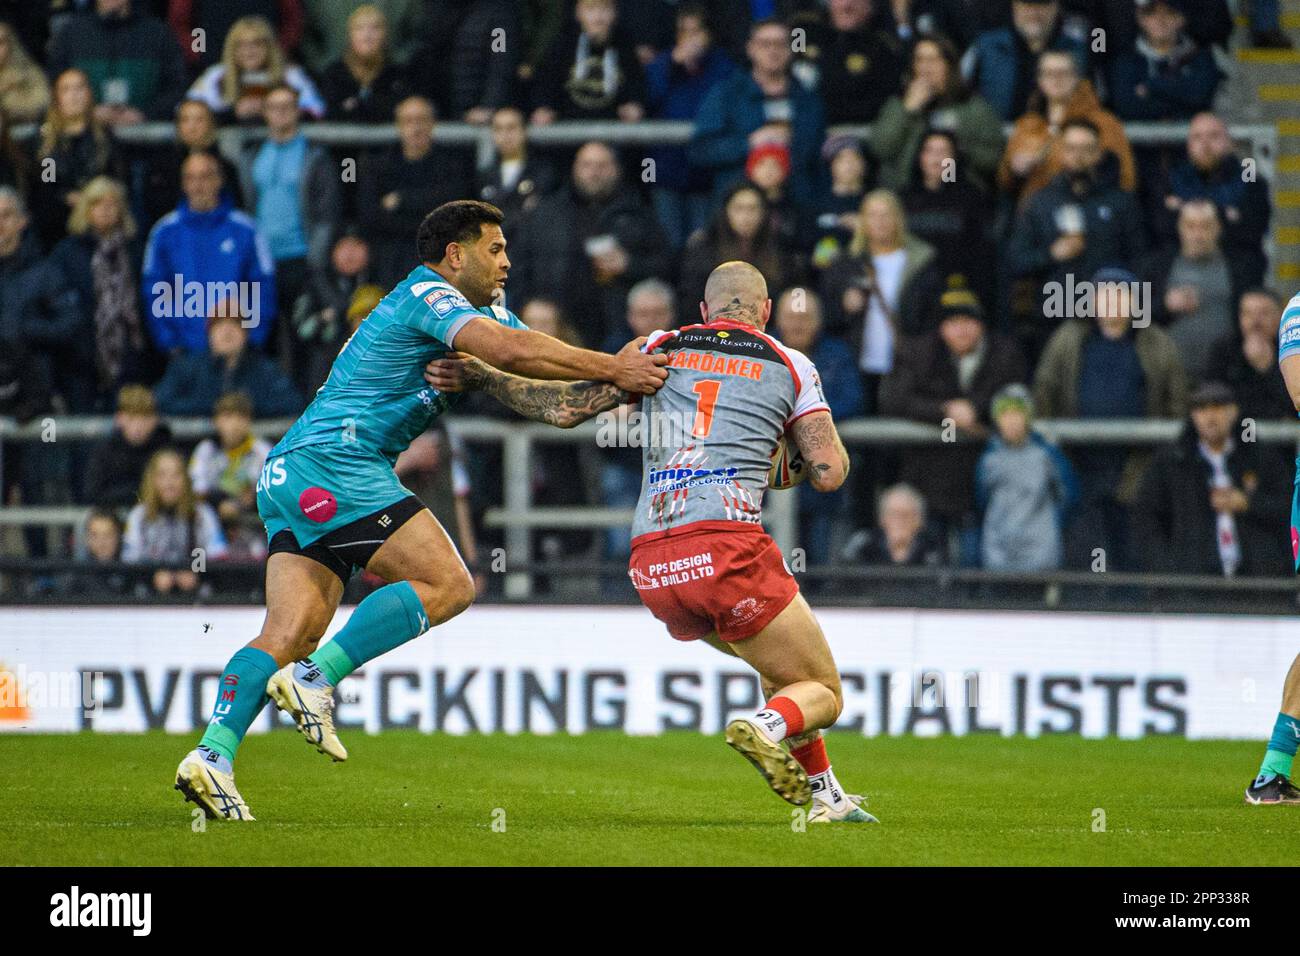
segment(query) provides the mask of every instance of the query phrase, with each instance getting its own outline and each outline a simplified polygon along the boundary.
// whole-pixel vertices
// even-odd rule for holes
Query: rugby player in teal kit
[[[1254,805],[1300,805],[1300,789],[1294,785],[1293,762],[1300,743],[1300,654],[1292,662],[1284,681],[1281,707],[1274,724],[1258,774],[1246,789],[1244,798],[1246,803]],[[1295,407],[1300,410],[1300,294],[1296,294],[1285,307],[1279,329],[1278,354],[1280,368],[1290,397]],[[1298,471],[1292,505],[1290,534],[1295,572],[1300,575],[1300,471]],[[1296,466],[1300,470],[1300,457]]]
[[[666,378],[665,357],[643,354],[636,340],[616,355],[578,349],[527,328],[495,299],[504,291],[509,266],[500,210],[486,203],[458,200],[435,209],[422,223],[415,243],[421,263],[381,301],[342,347],[327,378],[306,410],[269,454],[257,488],[258,509],[268,535],[265,620],[259,635],[231,658],[221,676],[212,717],[198,746],[179,764],[174,786],[212,818],[253,820],[233,778],[233,761],[244,734],[270,698],[292,717],[310,744],[339,762],[348,756],[333,727],[333,688],[365,663],[464,611],[476,595],[472,577],[444,529],[392,472],[398,454],[454,403],[457,396],[439,391],[429,364],[450,354],[466,353],[508,373],[549,381],[530,383],[543,420],[568,426],[639,394],[653,394]],[[364,568],[390,583],[364,598],[332,640],[318,647],[354,568]]]

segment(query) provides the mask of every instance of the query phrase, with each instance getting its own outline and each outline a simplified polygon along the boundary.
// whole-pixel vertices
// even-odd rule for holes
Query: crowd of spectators
[[[1285,572],[1284,456],[1246,443],[1230,419],[1291,417],[1274,354],[1282,299],[1265,285],[1270,185],[1243,164],[1216,105],[1233,24],[1226,0],[380,0],[29,0],[0,6],[0,413],[26,422],[51,413],[114,415],[114,435],[96,447],[7,442],[2,480],[5,504],[79,503],[95,509],[70,544],[84,560],[179,564],[197,547],[211,560],[261,557],[252,489],[267,449],[249,422],[299,413],[355,324],[414,266],[415,227],[441,201],[478,196],[507,212],[510,305],[525,321],[585,347],[610,349],[655,327],[696,321],[703,279],[718,262],[744,258],[762,269],[776,304],[772,332],[814,359],[836,418],[891,416],[942,426],[958,441],[856,453],[852,482],[838,495],[797,494],[810,563],[958,564],[1014,571],[1084,565],[1100,546],[1114,569],[1157,567],[1228,574]],[[432,433],[401,467],[448,503],[443,522],[476,551],[470,507],[501,496],[492,451],[460,448]],[[556,446],[540,455],[534,492],[541,503],[628,505],[640,480],[633,456]],[[1156,455],[1115,446],[1058,449],[1034,429],[1034,418],[1188,417],[1184,439]],[[689,142],[541,148],[528,131],[572,119],[634,124],[648,118],[691,122]],[[303,133],[319,120],[392,128],[391,145],[323,146]],[[620,557],[627,535],[540,535],[542,552]],[[1061,292],[1096,280],[1151,292],[1111,297],[1087,315],[1061,308]],[[1185,145],[1135,146],[1124,132],[1126,121],[1190,122]],[[442,120],[490,127],[490,163],[437,137]],[[1272,3],[1251,3],[1250,45],[1288,47]],[[167,416],[211,416],[213,436],[197,446],[171,438]],[[149,120],[174,124],[173,142],[143,146],[121,131]],[[152,589],[188,592],[201,585],[191,572],[160,569]],[[60,553],[60,543],[27,528],[21,546],[31,558]],[[217,146],[226,125],[258,131],[238,156]]]

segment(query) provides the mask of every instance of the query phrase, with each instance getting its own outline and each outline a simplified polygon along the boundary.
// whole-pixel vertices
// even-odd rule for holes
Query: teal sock
[[[233,762],[237,750],[251,724],[269,700],[265,692],[266,684],[279,668],[271,654],[256,648],[244,647],[232,657],[223,672],[212,717],[200,743]]]
[[[321,668],[330,685],[335,685],[365,663],[411,640],[428,629],[429,623],[421,601],[409,582],[403,581],[387,585],[375,591],[360,602],[344,626],[332,640],[320,646],[308,659]]]
[[[1280,712],[1277,718],[1260,771],[1258,779],[1265,779],[1274,775],[1289,776],[1300,739],[1300,719]]]

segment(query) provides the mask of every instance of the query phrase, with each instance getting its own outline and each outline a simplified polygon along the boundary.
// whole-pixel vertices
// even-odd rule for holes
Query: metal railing
[[[594,139],[617,145],[670,145],[687,143],[694,129],[690,121],[644,120],[633,124],[614,121],[561,121],[528,128],[528,139],[537,146],[571,147]],[[301,131],[311,141],[333,146],[374,146],[398,142],[395,126],[321,122],[304,122]],[[1229,132],[1234,141],[1245,146],[1259,173],[1274,179],[1278,146],[1277,127],[1263,123],[1229,125]],[[473,147],[480,168],[491,164],[494,155],[490,127],[458,122],[438,122],[434,130],[435,145]],[[1126,134],[1133,145],[1172,145],[1185,142],[1190,124],[1183,122],[1133,122],[1124,124]],[[126,144],[159,145],[175,141],[175,129],[172,123],[152,122],[114,129],[115,136]],[[234,157],[245,144],[266,138],[265,126],[231,126],[220,129],[218,139],[222,151]],[[848,134],[869,142],[872,128],[864,123],[831,127],[829,135]],[[23,124],[13,128],[15,138],[25,139],[37,134],[35,124]],[[1006,123],[1003,132],[1009,136],[1013,124]]]
[[[533,499],[532,474],[534,449],[538,443],[597,444],[601,426],[594,420],[567,431],[540,424],[509,422],[489,418],[448,416],[444,423],[452,435],[470,441],[499,443],[502,447],[502,507],[486,509],[485,525],[502,530],[511,568],[531,566],[532,531],[538,528],[567,529],[600,529],[626,527],[632,522],[632,508],[536,506]],[[1091,420],[1039,420],[1034,427],[1061,445],[1101,445],[1154,446],[1175,440],[1185,423],[1177,420],[1129,419]],[[847,446],[910,446],[943,444],[940,427],[905,420],[864,418],[844,421],[837,425]],[[11,419],[0,418],[0,442],[41,442],[53,434],[56,440],[87,441],[103,439],[112,432],[112,419],[107,417],[49,416],[19,425]],[[90,508],[73,505],[0,507],[0,526],[74,527],[83,520]],[[796,495],[775,493],[764,497],[764,521],[785,555],[799,542]],[[1260,443],[1300,445],[1300,421],[1261,421],[1256,424],[1256,438]],[[211,420],[203,418],[167,419],[175,438],[194,441],[211,434]],[[507,599],[526,600],[532,593],[534,571],[508,571],[504,585]],[[273,440],[285,432],[293,420],[279,419],[254,422],[254,432]]]

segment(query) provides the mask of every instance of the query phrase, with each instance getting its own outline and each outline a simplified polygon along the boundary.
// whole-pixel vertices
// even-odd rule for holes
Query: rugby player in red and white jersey
[[[783,436],[800,450],[813,488],[826,493],[840,488],[848,472],[848,457],[834,424],[814,366],[804,355],[763,334],[773,308],[762,273],[747,263],[736,261],[718,266],[708,278],[701,307],[703,323],[649,335],[643,349],[668,354],[669,379],[656,394],[642,399],[643,419],[684,422],[683,429],[650,429],[681,438],[645,444],[643,485],[634,521],[629,574],[642,601],[677,640],[701,640],[750,664],[760,675],[767,704],[757,712],[728,723],[726,742],[752,762],[778,795],[797,806],[813,802],[808,822],[878,822],[836,781],[821,734],[842,712],[842,695],[838,670],[822,631],[775,543],[761,526],[761,507],[774,453]],[[442,391],[480,388],[527,417],[567,427],[592,416],[600,406],[572,408],[560,383],[540,383],[504,373],[473,359],[453,357],[430,365],[426,379]]]
[[[669,354],[669,379],[656,395],[642,399],[643,417],[691,422],[679,442],[648,443],[643,453],[645,476],[634,522],[629,574],[642,601],[677,640],[702,640],[745,661],[759,673],[767,703],[760,711],[728,723],[725,739],[757,768],[775,792],[793,804],[813,803],[808,822],[878,822],[836,781],[820,731],[836,722],[843,706],[838,670],[821,629],[775,543],[761,526],[761,508],[774,453],[783,436],[802,453],[809,480],[817,491],[833,492],[846,480],[849,459],[836,430],[816,370],[806,356],[763,334],[773,308],[763,276],[754,266],[738,261],[721,264],[708,278],[701,307],[702,323],[649,336],[645,350]]]

